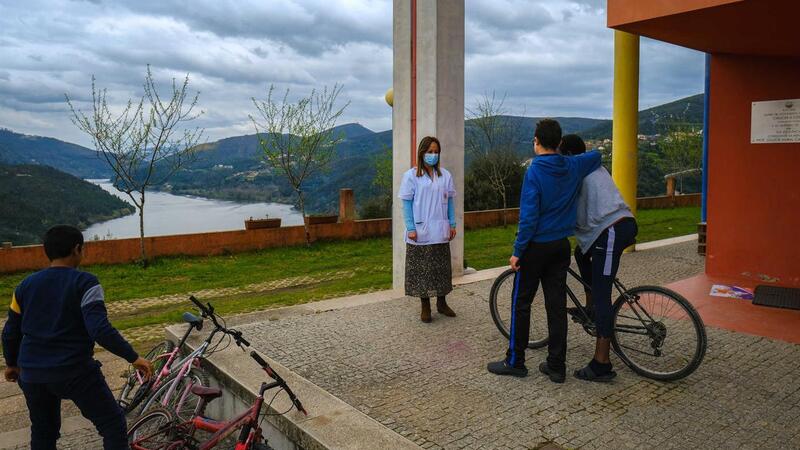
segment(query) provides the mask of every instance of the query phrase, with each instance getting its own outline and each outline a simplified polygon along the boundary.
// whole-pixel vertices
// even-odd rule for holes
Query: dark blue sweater
[[[2,342],[7,366],[20,367],[22,381],[32,383],[45,383],[62,381],[72,378],[97,365],[93,358],[94,342],[131,363],[139,357],[131,346],[108,321],[102,286],[94,275],[65,267],[53,267],[32,274],[23,280],[13,294],[7,321],[2,333]]]
[[[537,156],[528,169],[524,178],[520,200],[520,213],[518,233],[514,246],[513,255],[520,258],[530,242],[548,242],[567,237],[573,234],[576,221],[576,198],[583,179],[601,165],[601,153],[594,151],[567,158],[559,154],[547,154]]]

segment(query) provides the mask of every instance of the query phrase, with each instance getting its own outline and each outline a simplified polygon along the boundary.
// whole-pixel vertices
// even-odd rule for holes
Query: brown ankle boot
[[[421,298],[421,321],[425,323],[429,323],[432,321],[431,314],[431,307],[429,298]]]
[[[445,297],[437,297],[437,310],[439,313],[449,317],[456,317],[456,313],[447,305]]]

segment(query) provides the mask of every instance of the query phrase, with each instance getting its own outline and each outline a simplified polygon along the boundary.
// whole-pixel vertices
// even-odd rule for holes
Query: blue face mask
[[[424,156],[424,162],[429,166],[434,166],[438,163],[439,159],[439,154],[427,153]]]

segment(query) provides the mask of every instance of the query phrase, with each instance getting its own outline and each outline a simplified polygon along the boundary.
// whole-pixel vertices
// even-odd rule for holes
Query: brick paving
[[[502,357],[506,344],[488,315],[488,293],[491,280],[458,287],[449,298],[459,315],[455,320],[434,315],[434,323],[426,325],[418,321],[418,302],[411,298],[248,325],[242,328],[255,347],[424,448],[540,448],[550,441],[569,448],[603,449],[634,448],[800,448],[800,380],[797,376],[800,346],[723,330],[708,329],[708,351],[701,367],[687,379],[667,384],[639,377],[615,360],[620,377],[612,384],[583,383],[569,377],[565,385],[553,385],[534,369],[545,354],[543,349],[528,352],[531,375],[524,379],[499,378],[485,372],[485,362]],[[695,254],[694,242],[625,255],[619,275],[629,287],[641,284],[663,284],[701,272],[703,260]],[[594,343],[577,325],[571,324],[568,357],[569,369],[580,367],[590,358]],[[65,434],[58,444],[62,450],[102,448],[99,438],[91,428]]]
[[[192,294],[202,299],[213,299],[245,294],[263,293],[328,281],[357,277],[360,270],[346,270],[344,271],[333,271],[312,276],[291,277],[237,287],[206,289],[190,293],[174,294],[148,298],[113,301],[108,303],[107,308],[111,319],[124,315],[175,304],[186,303],[188,295]],[[0,433],[21,429],[30,425],[24,400],[17,386],[7,383],[0,383],[0,408],[7,413],[0,417]],[[92,427],[64,434],[57,444],[61,450],[102,448],[102,442]],[[126,329],[121,333],[133,345],[142,344],[146,346],[154,342],[160,341],[164,336],[164,323]],[[125,362],[106,352],[100,351],[96,357],[104,363],[103,370],[109,383],[113,389],[118,389],[123,381],[119,376],[127,366]],[[62,420],[80,415],[77,409],[71,402],[65,401],[62,405]],[[356,295],[374,291],[374,289],[359,289],[343,293],[337,293],[336,296]],[[26,444],[11,448],[22,450],[28,448]],[[0,319],[1,329],[6,319]],[[320,300],[328,297],[322,296]]]
[[[186,304],[189,309],[188,295],[193,295],[203,300],[210,300],[239,295],[254,294],[262,294],[285,289],[356,277],[362,269],[351,270],[326,272],[315,276],[302,276],[279,279],[242,286],[223,288],[210,288],[188,293],[172,294],[148,298],[130,299],[108,302],[107,307],[108,314],[112,321],[122,316],[138,313],[149,310],[156,310],[161,307],[178,304]],[[153,343],[163,339],[165,324],[155,324],[126,329],[121,333],[132,345]],[[322,295],[316,300],[323,300],[328,298],[362,294],[376,291],[376,288],[361,288],[329,295]],[[0,318],[0,330],[4,326],[6,318]],[[388,267],[379,267],[382,271]]]
[[[418,300],[406,299],[248,325],[242,329],[256,348],[424,448],[536,448],[550,441],[569,448],[601,449],[636,448],[800,448],[800,379],[797,375],[800,346],[718,329],[708,329],[708,350],[703,365],[691,376],[675,383],[657,382],[638,376],[613,359],[620,376],[610,385],[581,382],[569,376],[565,385],[552,384],[535,370],[545,355],[544,349],[528,352],[530,376],[522,380],[487,374],[485,364],[502,356],[507,343],[496,330],[488,314],[489,280],[457,288],[448,301],[460,315],[452,320],[436,315],[433,324],[422,324],[418,319]],[[695,254],[695,242],[625,255],[619,275],[627,285],[663,284],[701,272],[703,260]],[[568,369],[580,368],[591,356],[594,342],[574,323],[570,327]]]

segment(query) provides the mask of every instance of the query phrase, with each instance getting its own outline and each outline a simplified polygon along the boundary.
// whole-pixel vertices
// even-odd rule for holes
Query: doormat
[[[753,303],[755,305],[792,309],[800,310],[800,289],[796,288],[791,288],[762,285],[758,285],[755,290],[755,297]]]

